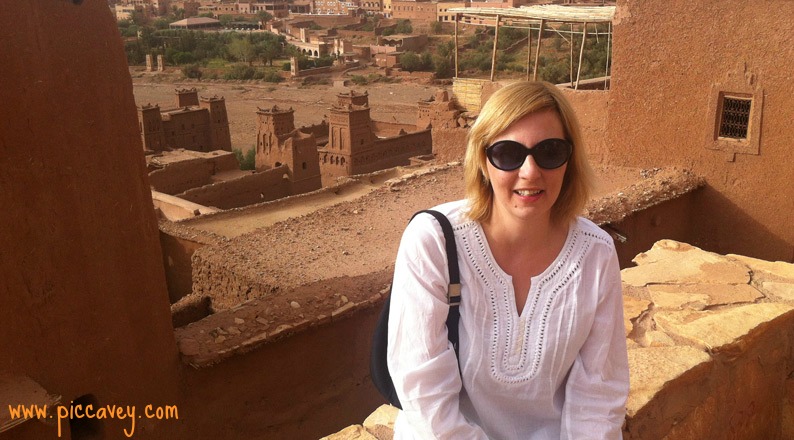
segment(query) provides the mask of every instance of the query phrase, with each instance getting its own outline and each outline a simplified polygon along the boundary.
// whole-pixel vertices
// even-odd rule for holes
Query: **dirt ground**
[[[175,107],[175,89],[196,87],[200,96],[221,96],[225,98],[230,127],[232,147],[246,150],[255,146],[257,107],[268,108],[276,105],[282,108],[293,107],[296,127],[320,123],[336,100],[336,94],[346,91],[348,87],[335,87],[328,85],[302,85],[298,82],[288,81],[278,84],[259,82],[231,81],[200,82],[178,79],[176,75],[156,75],[132,72],[135,100],[137,105],[158,104],[163,110]],[[368,92],[372,118],[377,121],[407,123],[414,124],[417,118],[417,102],[432,97],[441,86],[405,82],[388,84],[382,83],[352,87],[355,91]]]

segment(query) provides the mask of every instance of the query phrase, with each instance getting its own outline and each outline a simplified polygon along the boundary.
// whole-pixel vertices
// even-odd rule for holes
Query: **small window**
[[[748,129],[752,104],[752,99],[726,96],[724,95],[722,105],[721,118],[719,132],[719,137],[738,139],[747,139],[748,135]]]

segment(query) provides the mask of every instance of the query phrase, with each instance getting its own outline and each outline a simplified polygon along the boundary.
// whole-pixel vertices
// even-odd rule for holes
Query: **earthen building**
[[[224,97],[199,97],[197,89],[176,89],[176,108],[164,110],[157,105],[143,105],[138,108],[139,126],[144,150],[156,152],[171,149],[183,148],[188,150],[203,151],[223,150],[231,151],[231,139]]]

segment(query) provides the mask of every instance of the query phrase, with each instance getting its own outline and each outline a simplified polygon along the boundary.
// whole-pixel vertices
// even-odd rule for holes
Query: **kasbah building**
[[[461,127],[432,130],[437,163],[404,176],[385,171],[387,182],[363,196],[237,235],[216,233],[204,225],[281,207],[277,201],[197,216],[181,222],[158,221],[124,52],[117,40],[116,24],[103,0],[32,0],[0,14],[2,44],[0,143],[3,218],[0,230],[3,305],[0,309],[0,440],[125,438],[124,433],[151,439],[344,438],[345,433],[387,439],[393,411],[382,408],[360,426],[383,402],[368,380],[369,339],[389,280],[397,240],[407,217],[460,179]],[[591,155],[606,180],[623,172],[638,181],[596,197],[585,213],[615,235],[623,267],[624,297],[632,381],[624,434],[627,439],[695,438],[794,439],[794,311],[794,185],[794,166],[789,158],[794,131],[794,87],[787,61],[794,59],[791,31],[794,1],[774,0],[759,4],[730,0],[693,2],[619,0],[612,23],[614,52],[610,90],[565,90],[581,116]],[[68,410],[86,406],[120,405],[136,410],[134,418],[68,418]],[[24,420],[4,411],[11,405],[60,405],[67,415]],[[719,132],[725,111],[738,112],[745,128],[730,140]],[[298,206],[315,192],[285,200]],[[165,408],[178,408],[178,419],[165,417]]]

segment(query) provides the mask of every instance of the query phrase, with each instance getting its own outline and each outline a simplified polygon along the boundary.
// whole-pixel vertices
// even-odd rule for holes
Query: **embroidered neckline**
[[[587,237],[598,238],[583,230],[577,222],[570,227],[566,241],[557,257],[542,273],[532,278],[532,284],[522,316],[518,314],[510,276],[503,271],[494,260],[481,226],[473,221],[461,224],[459,230],[469,229],[468,234],[461,234],[462,244],[474,270],[473,276],[479,280],[483,290],[482,294],[488,305],[492,322],[488,353],[490,372],[495,380],[505,383],[519,383],[532,379],[537,373],[544,357],[548,325],[548,318],[551,307],[560,292],[579,271],[582,260],[592,240]]]

